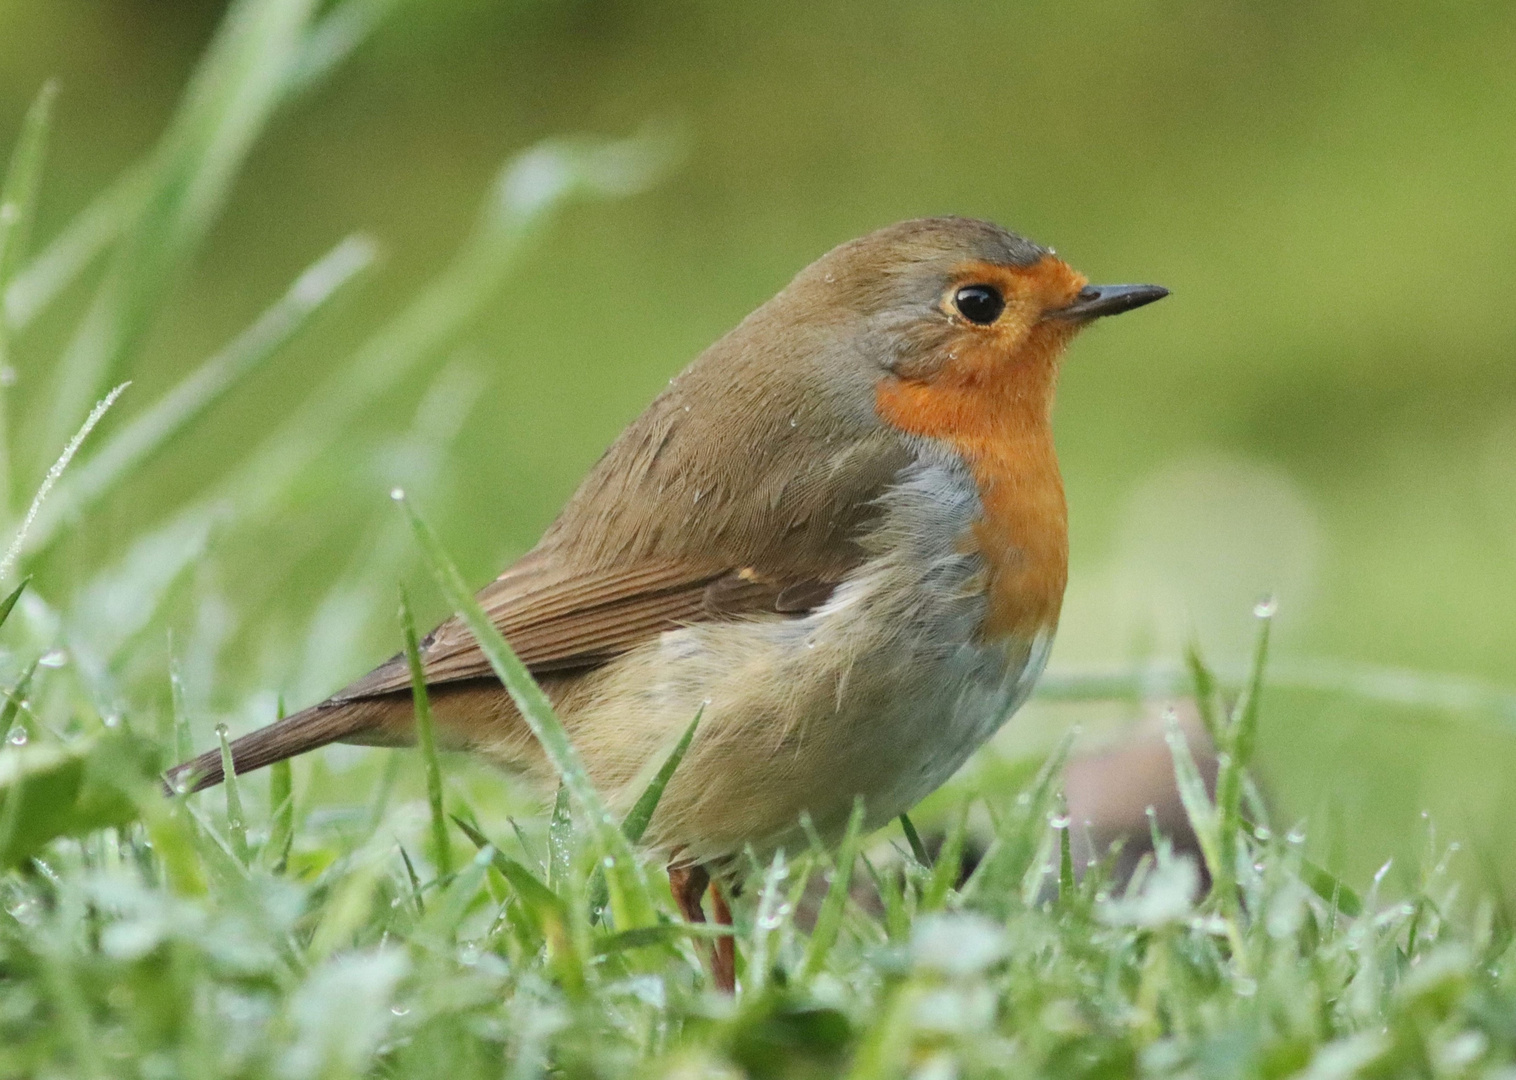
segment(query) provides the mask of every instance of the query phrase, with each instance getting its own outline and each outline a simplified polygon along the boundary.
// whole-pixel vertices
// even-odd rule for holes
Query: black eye
[[[971,322],[982,325],[993,323],[1005,309],[1005,302],[998,289],[990,285],[976,284],[964,286],[956,291],[954,298],[954,303],[959,312]]]

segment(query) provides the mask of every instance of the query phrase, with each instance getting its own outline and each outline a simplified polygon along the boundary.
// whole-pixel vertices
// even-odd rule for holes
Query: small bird
[[[1093,286],[1049,249],[985,221],[945,216],[897,223],[827,252],[688,366],[612,444],[535,547],[478,594],[482,606],[551,699],[596,785],[612,805],[627,807],[698,711],[698,731],[643,838],[667,858],[673,894],[687,920],[702,921],[706,886],[733,871],[737,855],[803,844],[802,815],[825,837],[841,834],[857,796],[864,800],[866,829],[885,824],[939,786],[1027,699],[1052,645],[1068,573],[1067,509],[1050,425],[1061,353],[1086,323],[1159,300],[1168,290],[1154,285]],[[465,626],[452,618],[427,635],[420,652],[441,742],[550,783],[549,764]],[[335,741],[390,747],[413,744],[410,671],[399,655],[326,700],[232,743],[239,774]],[[204,788],[223,779],[215,750],[173,769],[168,780]],[[733,987],[730,938],[714,960],[717,985]],[[722,892],[712,889],[718,920],[731,920]]]

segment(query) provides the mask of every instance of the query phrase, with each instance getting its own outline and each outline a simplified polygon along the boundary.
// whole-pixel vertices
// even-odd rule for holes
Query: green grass
[[[385,13],[389,0],[242,0],[233,7],[160,144],[43,247],[30,248],[55,90],[41,91],[0,188],[0,368],[14,367],[43,408],[16,414],[0,380],[0,1077],[916,1076],[1509,1076],[1516,1067],[1516,986],[1509,921],[1498,893],[1471,889],[1429,827],[1419,860],[1356,890],[1318,862],[1319,845],[1292,821],[1275,821],[1249,770],[1276,685],[1330,691],[1371,708],[1409,700],[1454,714],[1508,711],[1510,698],[1470,686],[1299,669],[1266,674],[1268,608],[1252,668],[1219,678],[1194,654],[1183,677],[1224,760],[1212,797],[1176,724],[1167,732],[1204,867],[1161,839],[1128,886],[1111,881],[1111,859],[1076,867],[1059,786],[1070,739],[1045,758],[967,771],[897,829],[860,836],[860,812],[835,852],[816,844],[746,868],[735,928],[741,987],[735,999],[712,993],[703,956],[716,929],[682,924],[657,865],[635,847],[700,717],[623,822],[611,818],[547,701],[472,600],[443,543],[409,502],[394,508],[352,462],[389,454],[422,507],[447,472],[447,446],[472,398],[457,349],[549,219],[576,197],[618,198],[647,186],[668,161],[664,138],[550,140],[508,161],[458,253],[240,460],[139,536],[97,544],[103,505],[131,495],[160,457],[193,455],[196,427],[373,270],[380,248],[364,236],[338,239],[249,325],[176,384],[142,401],[131,384],[145,342],[214,225],[242,163],[269,121],[319,86]],[[563,781],[551,813],[529,793],[435,749],[316,755],[199,795],[164,797],[156,779],[162,766],[284,709],[247,688],[328,689],[377,624],[390,648],[416,649],[409,602],[394,619],[395,583],[425,571],[471,628]],[[374,519],[374,535],[305,626],[270,628],[263,669],[229,672],[220,645],[259,611],[230,610],[217,583],[271,515],[313,501]],[[1169,672],[1049,681],[1045,698],[1103,706],[1175,684]],[[342,447],[363,410],[400,400],[416,417],[400,446]],[[71,296],[78,316],[56,357],[29,338],[34,323],[69,318]]]

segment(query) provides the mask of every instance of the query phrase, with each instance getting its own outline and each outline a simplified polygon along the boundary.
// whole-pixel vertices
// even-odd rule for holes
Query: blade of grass
[[[1036,866],[1038,851],[1046,839],[1046,819],[1058,790],[1064,767],[1077,732],[1071,730],[1042,764],[1028,789],[1018,796],[1012,812],[998,823],[991,847],[961,890],[964,897],[1002,917],[1009,913],[1012,898],[1020,895],[1029,873]]]
[[[76,424],[88,405],[128,362],[166,295],[216,220],[246,157],[277,105],[315,7],[315,0],[234,0],[192,77],[177,112],[154,151],[146,203],[119,242],[110,266],[80,327],[61,358],[42,445],[58,443]]]
[[[186,761],[194,756],[192,734],[189,721],[181,667],[174,646],[172,634],[168,641],[169,662],[169,674],[175,743],[174,748],[174,759],[180,761]]]
[[[1234,887],[1242,833],[1241,802],[1243,782],[1255,745],[1263,677],[1267,660],[1269,636],[1274,608],[1271,600],[1258,605],[1255,611],[1259,621],[1259,629],[1248,681],[1229,719],[1218,747],[1218,768],[1216,784],[1216,808],[1218,816],[1219,861],[1226,867],[1226,878],[1213,878],[1213,890],[1229,911],[1235,906],[1235,898],[1225,891]]]
[[[556,792],[548,828],[549,868],[549,883],[554,892],[561,895],[568,888],[573,860],[573,824],[568,789],[560,782]]]
[[[0,582],[6,578],[22,551],[29,530],[49,494],[70,463],[84,441],[130,383],[123,383],[115,388],[95,406],[48,472],[32,501],[27,513],[22,519],[4,556],[0,558]]]
[[[0,302],[16,332],[27,326],[142,214],[152,188],[155,162],[151,154],[126,169],[67,224],[39,255],[30,261],[0,293]],[[348,0],[324,16],[305,37],[287,76],[278,106],[282,109],[316,86],[355,51],[380,24],[395,5],[395,0]]]
[[[240,782],[233,765],[233,760],[228,737],[228,730],[226,724],[218,724],[216,730],[219,743],[224,780],[223,789],[225,794],[227,822],[231,851],[244,866],[248,863],[248,852],[246,826],[240,792]]]
[[[0,295],[10,287],[26,254],[40,187],[48,137],[51,128],[53,107],[57,94],[57,82],[50,80],[42,86],[25,114],[0,192]],[[7,313],[0,311],[0,326],[9,329],[13,325]]]
[[[60,533],[62,525],[81,514],[120,485],[172,439],[288,343],[338,292],[373,265],[378,250],[372,241],[359,235],[344,240],[297,277],[284,295],[226,347],[204,362],[160,399],[107,439],[99,450],[72,471],[34,525],[25,549],[32,554],[43,551]]]
[[[571,914],[564,899],[523,865],[507,856],[475,827],[454,814],[453,821],[478,849],[491,851],[491,864],[506,880],[515,893],[528,919],[547,945],[550,966],[570,993],[580,994],[584,991],[586,958],[574,948],[574,938],[570,925]]]
[[[948,895],[957,883],[962,867],[962,858],[968,830],[968,805],[966,801],[960,806],[936,859],[920,903],[920,910],[924,912],[939,910],[945,905]]]
[[[899,821],[913,856],[918,864],[922,867],[930,870],[932,866],[932,860],[919,834],[907,813],[902,812],[899,816]]]
[[[759,893],[744,988],[747,992],[755,997],[760,993],[770,974],[773,937],[781,922],[781,910],[786,898],[785,885],[790,875],[790,868],[784,850],[776,850],[764,872],[762,884]]]
[[[6,697],[4,705],[0,710],[0,739],[9,740],[11,729],[19,714],[21,703],[25,698],[39,664],[35,659],[23,672],[21,676]],[[23,727],[28,739],[31,733]]]
[[[31,579],[27,576],[6,596],[5,600],[0,600],[0,626],[3,626]]]
[[[1062,824],[1053,826],[1058,834],[1059,858],[1059,902],[1066,904],[1072,901],[1076,895],[1076,884],[1073,866],[1071,846],[1071,827],[1066,798],[1060,794],[1058,816]]]
[[[654,814],[668,784],[685,755],[694,737],[703,714],[703,706],[697,712],[680,739],[622,822],[621,829],[627,840],[634,845],[639,843]]]
[[[605,935],[595,942],[594,953],[595,957],[603,957],[627,950],[668,944],[685,937],[709,940],[733,936],[735,932],[732,927],[709,924],[697,924],[678,922],[671,922],[654,926],[644,927]]]
[[[864,805],[861,796],[855,799],[843,839],[839,847],[828,890],[820,908],[801,967],[801,978],[808,981],[820,973],[839,935],[849,895],[852,871],[858,855],[864,817]]]
[[[446,599],[470,631],[568,791],[582,809],[596,848],[605,862],[606,876],[617,930],[626,930],[656,922],[656,907],[640,861],[593,784],[579,756],[545,694],[487,616],[462,579],[439,540],[400,493],[400,499],[425,556]]]
[[[644,790],[621,825],[623,834],[633,846],[639,843],[675,770],[684,756],[693,738],[703,712],[702,706],[657,773]],[[592,921],[595,921],[595,913],[605,908],[608,899],[607,888],[602,869],[597,868],[590,884],[589,892]]]
[[[402,587],[400,599],[400,617],[404,639],[404,647],[410,671],[417,740],[424,767],[430,810],[435,863],[439,877],[446,878],[452,874],[451,848],[443,802],[443,791],[440,766],[437,755],[432,717],[424,669],[420,658],[414,621],[408,598]]]
[[[403,845],[398,845],[400,853],[412,894],[412,898],[418,917],[425,917],[425,906],[421,883],[408,853]]]
[[[270,805],[272,809],[270,832],[265,851],[270,854],[266,862],[273,873],[282,874],[286,871],[294,833],[294,799],[291,761],[287,759],[274,763],[270,768]],[[281,719],[283,712],[282,706],[279,711]]]
[[[1218,701],[1215,676],[1202,658],[1198,643],[1191,641],[1186,650],[1185,659],[1192,683],[1197,709],[1204,727],[1214,746],[1220,749],[1225,738]]]
[[[57,85],[50,80],[42,88],[25,115],[4,181],[0,186],[0,298],[5,296],[25,253],[34,216]],[[8,398],[12,375],[10,345],[13,329],[4,306],[0,304],[0,520],[8,520],[12,509],[11,441]]]

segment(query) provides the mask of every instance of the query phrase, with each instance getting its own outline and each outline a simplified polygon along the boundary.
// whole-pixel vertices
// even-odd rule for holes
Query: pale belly
[[[803,813],[825,837],[841,831],[856,797],[863,797],[869,828],[885,823],[939,786],[1025,702],[1047,658],[1053,628],[1026,639],[982,640],[986,599],[979,557],[958,553],[957,541],[975,514],[975,502],[954,479],[924,473],[899,493],[877,555],[838,589],[831,601],[805,617],[695,626],[668,633],[601,670],[576,698],[565,718],[596,783],[616,804],[629,805],[698,710],[702,715],[699,734],[661,802],[646,840],[655,847],[702,860],[804,844]]]

